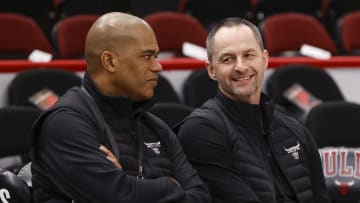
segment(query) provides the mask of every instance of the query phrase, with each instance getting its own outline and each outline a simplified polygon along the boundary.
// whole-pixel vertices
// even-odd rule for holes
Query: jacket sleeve
[[[326,188],[322,165],[320,155],[314,139],[310,132],[305,128],[304,129],[306,138],[308,143],[307,142],[308,150],[307,148],[308,154],[309,166],[310,172],[310,176],[312,184],[312,188],[314,200],[314,202],[321,203],[330,203],[331,201],[328,195],[328,192]]]
[[[168,138],[167,146],[170,159],[174,165],[174,177],[180,184],[185,193],[185,198],[178,203],[207,203],[211,202],[211,200],[207,185],[202,181],[187,159],[180,144],[172,130],[169,127],[166,133]]]
[[[57,189],[56,193],[61,193],[77,202],[98,202],[115,203],[152,202],[161,203],[176,202],[182,199],[187,191],[185,192],[172,180],[168,177],[163,177],[152,179],[137,179],[136,177],[128,175],[122,170],[115,167],[111,162],[106,159],[104,154],[99,150],[99,143],[93,123],[81,117],[74,111],[64,109],[50,115],[44,123],[41,131],[41,135],[38,139],[38,152],[41,163],[47,173],[46,175]]]
[[[202,179],[209,187],[212,198],[214,203],[226,202],[227,203],[258,203],[260,202],[252,190],[245,182],[241,176],[232,165],[231,145],[227,140],[226,135],[218,131],[212,124],[212,122],[204,118],[194,117],[193,118],[186,120],[179,129],[177,135],[186,155],[197,171]]]

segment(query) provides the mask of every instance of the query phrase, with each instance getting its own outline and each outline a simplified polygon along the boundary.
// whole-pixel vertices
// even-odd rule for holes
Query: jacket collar
[[[151,99],[138,102],[132,102],[128,96],[108,96],[103,94],[98,88],[90,77],[86,71],[84,77],[82,81],[82,85],[93,97],[101,110],[107,112],[116,111],[116,113],[125,116],[133,116],[134,118],[143,113],[152,107],[155,103],[155,99]]]
[[[215,96],[215,100],[220,103],[220,106],[227,115],[233,120],[237,122],[241,125],[251,127],[251,126],[256,127],[260,125],[262,120],[264,125],[264,129],[267,130],[272,117],[274,108],[273,109],[273,104],[269,97],[262,93],[259,105],[250,104],[239,101],[232,100],[226,96],[218,89],[217,95]]]

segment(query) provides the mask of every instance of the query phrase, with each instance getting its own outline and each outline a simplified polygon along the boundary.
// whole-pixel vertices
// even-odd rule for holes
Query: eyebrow
[[[156,51],[152,49],[147,49],[149,50],[145,50],[141,52],[141,55],[145,54],[149,54],[153,55],[157,53]]]

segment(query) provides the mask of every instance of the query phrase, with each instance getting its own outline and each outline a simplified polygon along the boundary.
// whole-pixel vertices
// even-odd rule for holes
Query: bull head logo
[[[350,181],[341,181],[335,180],[334,182],[336,183],[334,184],[338,186],[340,190],[340,194],[344,196],[346,196],[348,193],[350,187],[354,185],[354,180]]]
[[[302,148],[300,148],[300,144],[301,143],[297,142],[297,145],[287,148],[284,147],[284,149],[289,155],[290,153],[292,157],[297,160],[299,159],[299,155],[298,151]]]

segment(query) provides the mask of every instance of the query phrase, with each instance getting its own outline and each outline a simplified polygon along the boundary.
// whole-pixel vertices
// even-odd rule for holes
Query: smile
[[[254,76],[252,75],[248,75],[250,76],[235,78],[232,80],[240,82],[243,81],[249,80]]]
[[[241,81],[248,80],[252,77],[250,76],[246,76],[248,77],[244,77],[235,79],[237,81]]]

